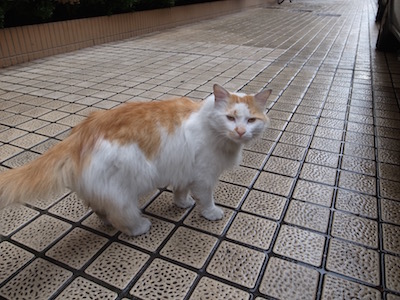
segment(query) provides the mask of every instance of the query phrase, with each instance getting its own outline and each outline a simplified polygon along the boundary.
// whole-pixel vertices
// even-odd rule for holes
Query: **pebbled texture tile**
[[[6,241],[0,243],[0,251],[2,259],[0,261],[0,284],[10,276],[30,261],[34,256],[33,254]]]
[[[187,213],[189,209],[183,209],[176,206],[173,201],[173,194],[169,192],[162,192],[145,210],[146,212],[157,215],[172,221],[178,221],[182,219]]]
[[[294,227],[283,225],[281,228],[274,246],[273,251],[275,253],[310,264],[316,266],[320,266],[322,259],[323,250],[325,241],[325,238],[321,235]]]
[[[295,177],[298,171],[300,166],[300,162],[283,158],[271,156],[268,160],[264,168],[264,170],[270,172],[292,177]]]
[[[317,289],[319,274],[318,272],[312,269],[284,260],[275,257],[271,257],[268,262],[266,270],[260,285],[260,292],[266,295],[281,299],[313,299]]]
[[[228,242],[223,241],[219,246],[207,268],[207,272],[240,285],[250,288],[254,287],[260,270],[265,257],[263,253],[252,249]]]
[[[272,155],[276,156],[291,159],[297,160],[301,161],[304,156],[306,149],[306,148],[294,145],[286,144],[282,143],[278,143],[272,153]]]
[[[76,222],[80,220],[90,212],[90,208],[86,206],[82,200],[78,198],[75,193],[72,193],[66,197],[59,202],[57,204],[50,208],[49,212],[53,213],[68,220]]]
[[[385,274],[386,280],[386,284],[387,288],[396,292],[400,292],[400,258],[397,256],[390,255],[385,253],[384,258]]]
[[[322,166],[305,163],[302,169],[300,174],[300,178],[316,182],[330,185],[334,185],[335,184],[336,176],[336,169],[326,167]]]
[[[133,237],[122,234],[119,237],[119,239],[127,242],[134,245],[150,251],[156,251],[160,244],[164,241],[175,226],[174,224],[155,218],[149,216],[149,219],[152,223],[150,230],[145,234],[139,236]]]
[[[119,243],[112,243],[98,258],[92,263],[89,266],[84,272],[112,285],[121,289],[125,288],[129,282],[133,279],[144,265],[150,256],[146,254]]]
[[[373,196],[367,195],[345,190],[339,189],[337,193],[337,197],[335,205],[337,209],[353,213],[362,216],[373,218],[377,218],[377,198]]]
[[[8,299],[18,300],[21,299],[47,299],[57,291],[61,286],[72,274],[72,273],[64,269],[42,259],[39,258],[29,265],[20,273],[0,289],[0,295]]]
[[[239,167],[235,167],[234,169],[226,171],[221,175],[219,179],[226,182],[245,186],[249,186],[253,181],[257,173],[257,171],[256,170],[240,166]]]
[[[383,247],[385,250],[395,254],[400,254],[400,237],[399,233],[400,227],[398,226],[387,224],[382,224],[383,236]]]
[[[46,252],[46,255],[50,257],[66,264],[76,269],[82,268],[87,261],[102,247],[107,243],[107,239],[100,236],[94,234],[90,232],[79,228],[76,228],[72,231]]]
[[[332,236],[340,238],[357,243],[374,248],[378,248],[378,223],[375,221],[360,217],[349,214],[338,212],[334,212],[332,227]]]
[[[337,240],[338,239],[331,239],[329,245],[327,263],[327,269],[371,284],[375,285],[379,285],[379,256],[377,251],[371,250],[364,247]]]
[[[319,165],[333,168],[337,168],[339,159],[339,155],[335,153],[313,149],[310,149],[307,154],[306,158],[306,162]]]
[[[217,185],[214,190],[214,195],[215,201],[217,204],[221,204],[229,207],[236,208],[237,208],[243,199],[247,191],[247,189],[246,188],[231,184],[219,181]]]
[[[380,182],[380,188],[381,196],[383,197],[392,199],[400,201],[400,185],[399,183],[395,181],[391,181],[383,179],[381,179]]]
[[[372,176],[376,176],[376,165],[375,161],[365,159],[361,158],[352,157],[345,155],[344,155],[342,159],[342,163],[341,168],[345,170]]]
[[[307,228],[326,233],[328,225],[329,220],[330,210],[324,207],[311,204],[306,202],[298,201],[293,199],[290,203],[284,221],[291,224]]]
[[[390,222],[395,224],[400,225],[400,202],[387,199],[381,199],[381,216],[384,222]]]
[[[332,199],[334,190],[333,187],[328,186],[303,180],[298,180],[294,190],[293,197],[297,199],[329,207],[331,206]]]
[[[196,273],[183,268],[160,259],[155,259],[142,275],[130,291],[133,296],[148,300],[160,298],[181,299],[185,296],[196,277]]]
[[[275,222],[258,217],[254,216],[244,213],[238,213],[230,227],[227,233],[227,237],[231,239],[239,241],[243,243],[264,249],[268,249],[270,247],[272,239],[278,225]]]
[[[215,237],[186,228],[181,227],[176,231],[163,248],[159,253],[164,256],[177,261],[191,266],[199,269],[203,267],[210,253],[218,241]]]
[[[12,239],[21,243],[37,251],[42,251],[63,234],[72,227],[67,223],[46,215],[43,215],[38,218],[18,232],[12,236]]]
[[[37,211],[21,205],[12,205],[14,206],[9,206],[1,210],[0,211],[0,234],[4,235],[8,235],[17,229],[31,220],[39,214]]]
[[[233,210],[227,208],[221,207],[224,212],[224,217],[220,220],[216,221],[212,221],[208,220],[201,216],[200,211],[197,209],[192,210],[189,215],[185,218],[184,223],[185,225],[189,226],[211,233],[221,235],[230,221],[233,215]]]
[[[321,299],[367,299],[372,300],[377,299],[381,299],[381,294],[379,290],[351,281],[334,276],[326,275],[324,279],[323,287],[323,291]]]
[[[276,220],[280,219],[281,216],[286,203],[286,198],[284,197],[258,191],[252,190],[247,197],[244,203],[243,202],[242,210],[248,212]]]
[[[361,174],[353,173],[345,171],[341,171],[340,173],[339,182],[339,187],[352,190],[357,192],[364,193],[372,195],[376,195],[376,179],[373,177]]]
[[[240,290],[236,288],[209,278],[207,277],[202,277],[199,282],[189,300],[207,300],[222,299],[243,300],[250,299],[250,295],[244,291]]]
[[[276,194],[283,196],[288,196],[294,181],[292,178],[280,175],[270,173],[266,172],[262,172],[258,178],[254,185],[255,188],[258,189],[271,193]]]
[[[116,299],[117,293],[114,292],[105,288],[100,285],[88,280],[81,277],[78,277],[70,284],[63,291],[56,299],[74,300],[75,299],[91,299],[89,300],[100,299],[111,300]]]

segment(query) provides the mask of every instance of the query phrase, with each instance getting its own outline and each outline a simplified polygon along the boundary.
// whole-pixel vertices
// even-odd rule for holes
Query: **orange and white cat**
[[[215,83],[213,89],[213,94],[201,102],[194,102],[187,98],[143,103],[128,103],[108,111],[94,112],[85,120],[72,129],[71,135],[37,159],[26,165],[0,174],[0,208],[15,202],[25,202],[36,197],[42,197],[67,187],[74,191],[105,221],[126,234],[135,236],[146,233],[150,228],[151,224],[149,220],[142,216],[138,204],[139,197],[158,187],[172,186],[174,191],[174,201],[177,206],[184,208],[192,206],[194,202],[190,194],[196,199],[202,216],[209,220],[217,220],[223,218],[223,211],[215,205],[212,192],[220,174],[226,169],[239,163],[243,145],[261,134],[269,122],[264,113],[265,104],[272,90],[265,90],[253,95],[229,92]]]

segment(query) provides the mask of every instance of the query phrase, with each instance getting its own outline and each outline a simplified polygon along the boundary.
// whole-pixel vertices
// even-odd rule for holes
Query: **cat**
[[[194,204],[196,199],[202,216],[209,220],[218,220],[224,217],[223,210],[215,205],[213,197],[213,189],[217,182],[220,174],[226,169],[232,167],[240,162],[243,145],[260,136],[269,123],[268,117],[264,114],[266,102],[271,93],[270,88],[253,95],[248,95],[241,93],[231,93],[216,83],[213,87],[213,94],[202,101],[196,102],[186,98],[167,100],[124,104],[111,110],[94,112],[72,129],[69,136],[35,160],[19,168],[8,170],[0,174],[0,209],[14,202],[23,202],[68,188],[75,192],[101,219],[127,235],[136,236],[148,232],[152,223],[141,214],[138,204],[139,197],[158,187],[172,186],[174,193],[174,202],[178,207],[187,208]]]

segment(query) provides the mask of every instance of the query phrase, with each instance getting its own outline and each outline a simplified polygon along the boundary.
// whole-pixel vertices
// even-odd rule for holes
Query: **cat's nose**
[[[241,138],[246,132],[246,131],[245,129],[240,127],[236,127],[235,130],[238,134]]]

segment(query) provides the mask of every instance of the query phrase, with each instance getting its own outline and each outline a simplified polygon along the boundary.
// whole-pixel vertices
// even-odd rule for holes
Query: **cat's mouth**
[[[239,134],[235,132],[232,132],[229,136],[230,139],[235,142],[241,144],[246,143],[251,140],[251,136],[247,134]]]

